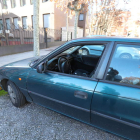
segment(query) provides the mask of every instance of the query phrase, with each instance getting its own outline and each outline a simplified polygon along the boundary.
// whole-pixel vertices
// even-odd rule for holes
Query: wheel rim
[[[14,91],[10,85],[8,85],[8,92],[11,100],[14,104],[16,101],[16,95]]]

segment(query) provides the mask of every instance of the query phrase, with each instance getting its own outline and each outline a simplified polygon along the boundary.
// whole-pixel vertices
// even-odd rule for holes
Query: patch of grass
[[[6,91],[2,90],[0,90],[0,96],[6,95],[8,93]]]

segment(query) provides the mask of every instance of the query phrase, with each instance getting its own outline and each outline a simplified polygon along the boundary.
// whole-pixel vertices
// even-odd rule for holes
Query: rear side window
[[[122,44],[118,44],[116,47],[115,51],[112,58],[108,71],[106,76],[106,80],[117,82],[128,84],[136,85],[140,85],[140,46],[136,45],[130,45]]]

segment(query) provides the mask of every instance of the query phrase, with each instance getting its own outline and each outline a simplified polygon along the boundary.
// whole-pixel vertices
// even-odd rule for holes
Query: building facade
[[[1,0],[0,11],[0,13],[4,13],[1,15],[0,16],[0,24],[5,24],[8,30],[9,29],[11,28],[10,25],[14,25],[16,30],[17,29],[20,27],[24,28],[22,29],[26,29],[29,27],[33,27],[33,0]],[[62,27],[66,27],[66,15],[63,10],[62,12],[60,9],[56,8],[56,5],[48,0],[40,0],[40,4],[39,23],[39,27],[42,28],[48,28],[57,30],[61,30]],[[79,16],[79,20],[78,25],[80,28],[84,30],[85,27],[86,15],[85,13],[81,13]],[[69,17],[68,25],[71,27],[75,26],[74,25],[74,18],[73,16],[71,20]],[[83,30],[83,34],[84,36],[84,32]]]

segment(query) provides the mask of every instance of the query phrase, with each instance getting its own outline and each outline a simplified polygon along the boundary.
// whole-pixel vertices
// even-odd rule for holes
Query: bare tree
[[[78,8],[78,4],[79,0],[74,0],[71,5],[71,2],[69,2],[67,7],[71,10],[75,11],[75,16],[74,29],[74,38],[77,38],[77,32],[78,20],[79,12],[84,8],[85,4],[83,2],[80,7],[81,8]]]
[[[93,8],[97,8],[95,9],[91,9],[94,10],[94,13],[89,16],[91,16],[90,19],[92,19],[90,24],[93,25],[88,28],[92,27],[92,34],[101,35],[111,34],[110,33],[110,32],[115,22],[116,27],[120,25],[118,24],[120,24],[122,23],[118,20],[116,20],[119,16],[123,16],[120,11],[121,10],[117,9],[118,3],[119,5],[119,0],[91,0],[91,4],[92,3],[97,6]],[[122,19],[120,18],[118,18],[118,19]]]
[[[54,0],[49,0],[56,3],[56,6],[62,10],[63,10],[67,11],[65,13],[69,12],[68,11],[68,9],[70,9],[70,13],[69,17],[74,16],[75,16],[74,29],[74,38],[78,37],[77,36],[77,32],[78,18],[80,11],[82,11],[84,8],[85,10],[88,9],[89,3],[90,0],[68,0],[68,5],[66,0],[56,0],[58,1]]]

